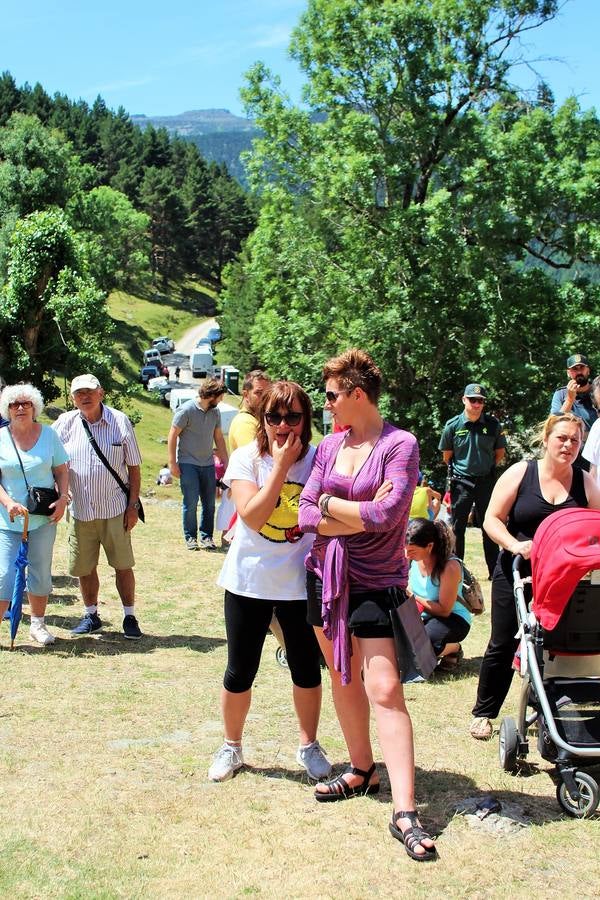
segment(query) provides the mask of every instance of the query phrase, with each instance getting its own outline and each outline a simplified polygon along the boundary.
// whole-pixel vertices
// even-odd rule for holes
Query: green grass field
[[[72,640],[68,632],[81,613],[76,583],[66,575],[65,527],[61,524],[55,552],[55,588],[48,611],[49,626],[58,637],[55,646],[44,649],[29,643],[27,614],[13,652],[0,651],[0,778],[3,811],[0,821],[0,896],[13,898],[239,898],[248,896],[300,898],[434,897],[596,897],[600,869],[596,821],[573,821],[561,816],[548,768],[532,747],[531,766],[519,777],[504,773],[497,763],[497,739],[479,744],[467,735],[478,667],[489,630],[489,612],[478,619],[464,645],[466,660],[460,672],[405,689],[415,731],[418,800],[424,822],[438,834],[439,862],[425,865],[412,863],[386,830],[392,802],[382,765],[382,794],[324,806],[314,801],[311,787],[294,762],[297,739],[288,674],[275,661],[276,639],[267,638],[245,736],[246,768],[227,784],[210,784],[206,779],[207,766],[221,739],[219,693],[226,655],[221,591],[214,585],[223,554],[191,553],[182,546],[179,503],[148,500],[147,523],[134,531],[139,618],[146,636],[138,643],[125,642],[120,631],[120,609],[108,567],[101,565],[101,614],[106,626],[101,636]],[[507,833],[476,828],[454,811],[461,801],[489,793],[525,814],[527,828],[507,820]],[[326,673],[320,738],[339,772],[346,761],[344,744],[334,715]],[[468,557],[482,573],[479,532],[468,534]],[[518,687],[515,682],[505,712],[515,710]],[[5,623],[0,627],[0,645],[8,646]]]

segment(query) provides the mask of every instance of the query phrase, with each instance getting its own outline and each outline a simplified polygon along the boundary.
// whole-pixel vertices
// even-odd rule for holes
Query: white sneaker
[[[296,762],[305,768],[310,778],[316,781],[320,781],[327,778],[331,773],[332,767],[318,741],[317,740],[304,747],[299,747],[296,756]]]
[[[30,637],[38,643],[45,645],[53,644],[55,641],[55,636],[50,633],[44,623],[33,622],[30,627]]]
[[[201,549],[212,550],[216,550],[218,549],[212,537],[207,537],[200,540],[199,546]]]
[[[236,771],[244,765],[243,755],[241,745],[235,746],[225,742],[216,753],[212,763],[208,771],[208,779],[212,781],[219,782],[232,778]]]

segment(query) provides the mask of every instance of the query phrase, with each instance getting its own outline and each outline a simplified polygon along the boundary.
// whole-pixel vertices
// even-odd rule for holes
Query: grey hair
[[[0,396],[0,414],[4,419],[9,419],[9,404],[18,400],[29,400],[33,403],[34,416],[36,420],[42,412],[44,407],[44,401],[41,392],[33,385],[24,383],[6,386]]]

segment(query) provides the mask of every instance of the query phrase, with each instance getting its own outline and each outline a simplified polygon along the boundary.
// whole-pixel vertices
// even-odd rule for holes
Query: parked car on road
[[[203,336],[197,341],[196,346],[198,348],[203,346],[207,346],[211,351],[212,349],[212,343],[208,336]]]
[[[174,351],[175,347],[174,343],[169,337],[163,336],[152,340],[152,347],[158,350],[161,354],[166,353],[170,353]]]
[[[140,372],[139,378],[139,382],[145,386],[147,386],[150,379],[160,377],[162,373],[156,365],[152,364],[143,367]]]
[[[213,343],[219,342],[222,338],[222,334],[221,330],[218,326],[210,328],[207,334],[208,339]]]
[[[153,364],[158,366],[162,364],[160,352],[156,348],[152,348],[144,351],[143,356],[144,365],[151,365]]]

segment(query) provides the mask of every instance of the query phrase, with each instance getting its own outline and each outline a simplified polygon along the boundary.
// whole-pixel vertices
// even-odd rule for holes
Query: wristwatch
[[[128,508],[132,508],[138,510],[139,510],[140,506],[140,501],[138,500],[134,502],[129,504],[128,507]]]

